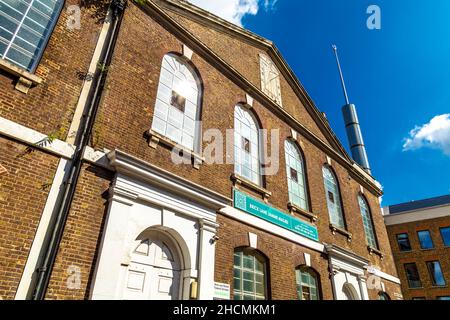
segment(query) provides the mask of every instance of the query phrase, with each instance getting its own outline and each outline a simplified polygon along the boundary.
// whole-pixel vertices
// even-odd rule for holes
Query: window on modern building
[[[376,238],[372,219],[371,214],[368,203],[367,202],[364,198],[364,197],[360,195],[359,194],[358,199],[360,210],[362,216],[363,224],[365,232],[366,241],[368,245],[374,248],[378,248],[378,246]]]
[[[298,298],[301,300],[320,300],[319,291],[319,283],[317,273],[313,269],[308,267],[303,266],[296,269],[296,283]]]
[[[411,251],[412,249],[411,245],[410,244],[409,237],[407,233],[402,233],[404,234],[398,234],[397,237],[397,241],[399,248],[400,251]]]
[[[444,244],[444,246],[450,246],[450,227],[445,227],[440,229],[441,236]]]
[[[63,4],[64,0],[0,0],[0,58],[7,60],[20,67],[30,72],[34,71],[40,59],[55,24],[57,20]]]
[[[168,138],[174,142],[194,152],[197,147],[199,134],[199,127],[197,122],[200,116],[200,108],[202,96],[200,81],[196,73],[193,69],[183,58],[173,54],[166,54],[163,59],[152,126],[152,130]]]
[[[407,279],[408,280],[409,288],[417,288],[422,287],[422,285],[418,271],[417,267],[415,263],[409,263],[404,265],[405,270]]]
[[[342,208],[340,196],[340,192],[335,175],[329,167],[323,166],[322,170],[325,188],[328,210],[331,224],[344,229],[345,225]]]
[[[262,185],[261,172],[260,152],[259,135],[259,128],[253,115],[250,111],[239,105],[235,106],[234,121],[235,127],[234,132],[234,137],[235,141],[234,145],[235,173],[245,178],[258,185]]]
[[[391,300],[389,296],[386,292],[379,292],[378,296],[379,300]]]
[[[267,299],[266,259],[260,254],[254,250],[248,249],[237,249],[234,254],[234,266],[233,270],[234,284],[234,300],[263,300]]]
[[[262,91],[275,101],[278,105],[282,106],[281,90],[280,79],[280,74],[276,66],[268,56],[261,54],[260,59],[261,87]]]
[[[423,230],[425,231],[420,231],[417,233],[418,235],[419,240],[421,248],[424,249],[430,249],[434,248],[434,247],[430,232],[427,230]]]
[[[304,161],[302,156],[297,146],[292,141],[286,140],[285,143],[285,150],[286,166],[288,182],[289,200],[291,203],[307,211],[309,209],[308,205],[308,201],[305,171],[304,168]]]
[[[429,261],[431,262],[427,262],[427,265],[430,276],[432,283],[433,286],[445,286],[446,282],[439,261]]]
[[[440,296],[436,298],[438,299],[436,300],[450,300],[450,296]]]

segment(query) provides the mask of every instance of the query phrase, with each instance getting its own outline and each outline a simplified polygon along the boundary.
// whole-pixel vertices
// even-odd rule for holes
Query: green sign
[[[282,212],[235,189],[234,192],[234,207],[258,217],[271,223],[286,229],[315,241],[318,241],[318,231],[316,227],[292,216]]]

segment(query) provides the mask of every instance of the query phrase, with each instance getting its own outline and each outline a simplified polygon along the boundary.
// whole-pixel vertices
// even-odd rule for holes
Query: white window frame
[[[325,165],[322,168],[324,183],[325,193],[329,215],[330,223],[340,228],[345,229],[345,222],[343,212],[339,185],[338,185],[336,176],[335,175],[331,168]],[[329,198],[329,193],[333,194],[334,204]]]
[[[38,65],[42,56],[46,46],[56,24],[64,4],[64,0],[54,0],[56,5],[50,16],[36,9],[33,5],[39,4],[50,9],[47,5],[43,4],[40,0],[30,0],[30,4],[20,0],[16,0],[26,6],[25,12],[21,12],[7,4],[4,0],[0,0],[0,5],[3,5],[21,16],[20,21],[4,12],[0,12],[2,17],[18,25],[13,33],[9,30],[1,26],[0,27],[4,32],[11,34],[11,39],[7,40],[0,36],[0,41],[7,45],[4,52],[0,52],[0,58],[8,61],[30,72],[34,72]],[[8,54],[10,52],[11,48],[31,58],[32,63],[27,66],[9,57]],[[23,29],[41,39],[39,46],[33,44],[20,36],[19,33]],[[49,19],[49,23],[46,27],[39,24],[34,20],[29,17],[30,12],[40,15]],[[26,19],[43,28],[45,32],[41,35],[37,33],[38,32],[24,23]],[[31,52],[16,44],[16,39],[27,45],[36,48],[35,52]]]
[[[254,251],[247,249],[237,249],[234,253],[233,258],[239,254],[241,263],[238,267],[233,261],[233,280],[238,279],[240,282],[240,289],[233,288],[234,298],[236,301],[236,296],[239,295],[241,296],[243,301],[244,296],[249,296],[253,298],[251,300],[267,300],[267,260],[261,255]],[[253,283],[253,292],[244,291],[244,272],[248,272],[252,273],[253,277],[252,281]],[[257,275],[261,276],[264,282],[263,285],[264,295],[258,294],[256,291],[256,277]],[[253,268],[244,268],[244,256],[253,258]],[[256,269],[256,263],[257,259],[262,260],[262,271]],[[236,270],[239,274],[239,277],[237,279],[234,274]]]
[[[304,287],[309,288],[309,293],[310,297],[312,296],[311,291],[312,287],[316,291],[315,295],[315,299],[309,299],[310,301],[315,300],[320,300],[319,281],[317,274],[313,268],[302,266],[295,269],[296,276],[296,285],[298,298],[299,300],[303,300],[303,289]],[[308,282],[304,282],[302,276],[303,274],[307,274],[308,278]],[[311,279],[314,279],[315,285],[311,283]]]
[[[262,152],[260,142],[260,129],[254,115],[246,108],[238,104],[235,106],[234,117],[234,153],[235,173],[239,176],[244,178],[254,183],[259,186],[262,186],[261,165],[261,156]],[[250,141],[250,153],[243,149],[243,144],[244,139]]]
[[[289,140],[285,140],[285,153],[286,169],[288,188],[289,197],[289,201],[293,204],[306,211],[310,210],[309,209],[308,196],[308,190],[306,180],[306,176],[304,159],[297,145],[293,141]],[[297,182],[291,175],[291,169],[297,171]]]
[[[164,55],[161,66],[161,70],[152,123],[152,130],[188,150],[196,152],[199,150],[200,142],[200,127],[199,122],[201,110],[202,94],[201,81],[199,76],[184,58],[172,53]],[[182,111],[171,103],[174,92],[186,98],[184,108]]]
[[[370,209],[368,204],[366,200],[363,196],[359,195],[358,196],[358,201],[362,218],[365,234],[366,241],[368,245],[374,248],[378,249],[378,245],[375,232]]]

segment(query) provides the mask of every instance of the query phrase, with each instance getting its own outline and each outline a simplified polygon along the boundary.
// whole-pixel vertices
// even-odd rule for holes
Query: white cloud
[[[196,5],[237,25],[242,26],[242,20],[244,16],[249,15],[256,15],[260,8],[261,3],[263,7],[267,11],[273,10],[278,0],[189,0],[192,4]]]
[[[436,116],[428,123],[421,126],[417,126],[409,132],[409,137],[405,139],[405,142],[403,146],[403,151],[416,150],[424,147],[428,147],[441,150],[447,155],[450,156],[450,114],[444,114]]]

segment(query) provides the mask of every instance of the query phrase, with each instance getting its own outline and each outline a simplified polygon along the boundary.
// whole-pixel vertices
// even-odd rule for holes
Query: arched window
[[[323,174],[326,196],[330,220],[332,224],[337,226],[341,228],[345,228],[345,224],[343,216],[342,208],[341,204],[340,193],[336,178],[331,169],[327,166],[323,166]]]
[[[234,276],[234,300],[263,300],[267,299],[266,259],[260,254],[254,250],[248,249],[237,249],[234,254]]]
[[[191,66],[184,61],[184,59],[174,54],[166,54],[163,59],[152,126],[152,130],[168,138],[178,144],[190,150],[194,150],[198,144],[198,126],[196,121],[200,119],[200,108],[202,95],[201,91],[200,80]]]
[[[359,205],[364,227],[366,240],[367,244],[374,248],[378,248],[374,230],[373,224],[369,207],[367,201],[360,195],[359,194],[358,199]]]
[[[378,296],[379,300],[391,300],[389,296],[386,292],[379,292]]]
[[[306,183],[303,159],[299,150],[295,143],[286,139],[285,144],[285,150],[286,166],[288,182],[289,199],[291,203],[301,208],[301,209],[308,210],[307,190]]]
[[[238,105],[235,107],[234,120],[234,141],[235,173],[245,178],[258,185],[262,183],[261,179],[259,133],[259,129],[256,120],[252,114],[242,106]]]
[[[308,267],[303,266],[296,269],[296,283],[298,298],[301,300],[320,300],[319,291],[319,283],[317,273],[313,269]]]

